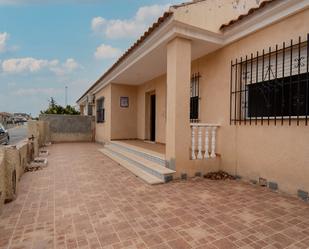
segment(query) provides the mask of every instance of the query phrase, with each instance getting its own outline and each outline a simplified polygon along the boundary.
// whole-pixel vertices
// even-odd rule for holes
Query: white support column
[[[203,159],[202,150],[202,127],[199,126],[198,129],[198,152],[197,159]]]
[[[205,151],[204,158],[206,159],[210,157],[209,154],[209,129],[206,125],[205,130]]]
[[[211,145],[211,153],[210,157],[213,158],[217,157],[216,156],[215,152],[216,144],[216,131],[217,127],[213,127],[212,130]]]
[[[191,159],[194,160],[196,159],[195,150],[195,131],[196,127],[194,126],[191,127],[192,133],[192,141],[191,148],[192,152],[191,155]]]

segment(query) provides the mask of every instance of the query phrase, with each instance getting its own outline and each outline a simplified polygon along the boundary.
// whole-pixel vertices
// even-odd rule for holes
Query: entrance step
[[[164,183],[164,181],[146,172],[145,172],[138,167],[126,160],[121,157],[118,153],[112,152],[109,150],[104,148],[98,150],[101,152],[130,171],[135,175],[143,180],[147,183],[152,185]]]
[[[144,148],[129,144],[124,142],[118,141],[113,141],[108,144],[108,146],[110,146],[115,147],[129,152],[137,155],[149,160],[157,163],[164,167],[168,166],[167,165],[167,163],[165,159],[165,155],[163,154],[148,150]]]
[[[126,146],[126,144],[114,144],[114,141],[109,144],[104,146],[104,148],[99,150],[101,152],[132,172],[134,174],[144,180],[150,184],[157,184],[166,182],[172,179],[173,175],[176,172],[161,165],[166,163],[164,159],[155,154],[150,154],[150,151],[146,152],[141,149],[137,148],[133,148],[130,146]]]

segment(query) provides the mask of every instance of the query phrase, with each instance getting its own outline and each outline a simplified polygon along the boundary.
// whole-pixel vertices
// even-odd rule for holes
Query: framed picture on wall
[[[123,108],[128,108],[129,106],[129,97],[120,97],[120,107]]]

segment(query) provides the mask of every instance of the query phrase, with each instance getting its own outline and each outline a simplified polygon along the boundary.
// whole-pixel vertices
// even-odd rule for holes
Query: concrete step
[[[113,153],[117,153],[121,158],[126,160],[133,164],[142,170],[164,181],[164,182],[168,181],[172,178],[172,174],[176,172],[172,170],[165,167],[146,156],[145,155],[144,153],[135,153],[135,151],[129,150],[126,149],[124,144],[122,147],[116,146],[109,144],[110,145],[106,145],[103,147]]]
[[[124,157],[120,154],[112,150],[107,148],[102,148],[104,149],[99,149],[99,151],[107,156],[124,167],[130,171],[135,175],[143,180],[147,183],[152,185],[164,183],[164,181],[163,180],[148,173],[143,170],[139,167],[137,166],[133,163],[129,161]]]
[[[166,165],[164,155],[138,147],[116,141],[118,142],[113,142],[105,145],[103,153],[108,152],[108,156],[109,155],[117,156],[117,159],[121,159],[123,163],[123,161],[127,162],[136,167],[134,169],[138,169],[158,179],[162,182],[166,182],[171,180],[175,171],[170,169],[165,166]]]
[[[164,166],[153,160],[149,159],[150,158],[144,155],[145,154],[140,154],[134,153],[128,150],[116,148],[112,145],[108,145],[104,147],[115,151],[122,154],[124,156],[131,161],[138,162],[136,163],[142,164],[142,166],[147,168],[146,171],[151,171],[148,173],[150,173],[160,178],[165,178],[162,176],[167,175],[171,175],[176,172]]]
[[[166,167],[167,165],[167,163],[165,159],[165,155],[139,147],[132,145],[119,141],[112,141],[107,145],[110,146],[115,147],[119,149],[124,150],[141,157],[149,161],[151,161],[161,165],[161,166]]]

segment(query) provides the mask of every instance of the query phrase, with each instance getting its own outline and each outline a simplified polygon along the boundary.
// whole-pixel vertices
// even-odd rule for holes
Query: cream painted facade
[[[309,20],[309,10],[307,9],[296,15],[291,16],[282,21],[257,32],[204,57],[193,62],[193,71],[198,71],[202,74],[201,83],[201,105],[203,109],[201,112],[201,118],[202,122],[220,123],[220,129],[218,133],[218,151],[221,155],[221,168],[233,174],[243,176],[249,179],[257,179],[261,177],[278,183],[281,190],[290,193],[295,192],[295,185],[302,189],[309,190],[309,181],[307,180],[309,175],[309,156],[308,152],[309,144],[309,139],[308,126],[305,126],[303,122],[298,127],[294,121],[290,127],[286,120],[284,126],[278,125],[275,126],[273,120],[269,126],[267,124],[247,125],[229,125],[230,69],[230,63],[231,59],[239,58],[257,51],[261,52],[270,46],[274,49],[276,44],[280,44],[284,41],[289,42],[291,38],[297,41],[300,34],[304,41],[309,30],[306,24]]]
[[[307,39],[309,15],[308,1],[297,0],[291,1],[273,1],[253,13],[237,21],[239,15],[247,13],[250,9],[258,7],[258,1],[252,0],[231,1],[217,0],[213,1],[199,1],[195,3],[171,7],[172,16],[165,21],[137,48],[91,89],[86,94],[93,94],[96,100],[104,96],[105,122],[96,126],[96,138],[98,142],[108,143],[113,140],[126,139],[150,140],[149,97],[152,93],[156,95],[155,122],[155,142],[165,144],[165,157],[168,162],[168,167],[176,171],[174,178],[184,173],[193,176],[198,172],[204,173],[220,169],[249,180],[256,180],[263,178],[278,184],[280,191],[295,194],[300,189],[309,192],[309,141],[309,127],[301,120],[299,127],[294,120],[290,127],[285,119],[284,125],[275,124],[271,119],[270,124],[230,124],[230,95],[231,61],[262,50],[275,49],[276,44],[289,43],[291,39],[297,42],[300,35],[303,41]],[[217,157],[198,160],[191,160],[192,139],[189,115],[190,111],[190,80],[193,73],[201,74],[199,86],[199,123],[204,124],[217,124],[219,127],[216,134],[216,149]],[[120,106],[120,97],[129,97],[129,106],[125,108]],[[237,20],[233,25],[220,30],[221,24],[226,24],[232,20]],[[78,102],[82,105],[83,97]]]
[[[156,94],[157,99],[156,106],[156,118],[157,116],[156,123],[156,142],[165,144],[166,128],[165,130],[166,124],[166,75],[162,75],[141,85],[137,87],[137,138],[142,140],[149,139],[149,94],[153,93]]]

